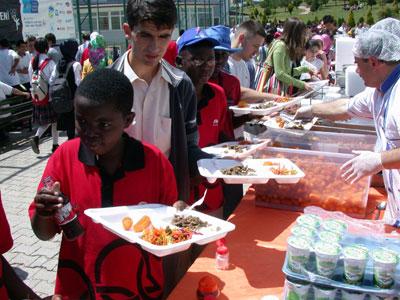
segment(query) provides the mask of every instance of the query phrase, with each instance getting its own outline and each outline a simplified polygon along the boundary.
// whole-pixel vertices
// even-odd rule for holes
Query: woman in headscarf
[[[84,65],[83,63],[82,79],[84,79],[88,74],[92,72],[98,68],[103,68],[107,66],[107,59],[105,49],[106,46],[104,38],[102,35],[97,35],[90,41],[89,46],[89,58],[85,60]]]
[[[70,39],[65,41],[60,44],[60,50],[62,54],[63,58],[59,62],[54,69],[50,81],[50,85],[52,85],[56,79],[65,75],[71,92],[72,100],[74,96],[77,87],[80,83],[81,79],[81,72],[82,68],[79,62],[75,62],[75,58],[78,48],[78,43],[74,40]],[[68,140],[75,138],[75,127],[74,110],[72,107],[72,110],[64,113],[58,114],[57,121],[57,129],[63,131],[67,131]]]

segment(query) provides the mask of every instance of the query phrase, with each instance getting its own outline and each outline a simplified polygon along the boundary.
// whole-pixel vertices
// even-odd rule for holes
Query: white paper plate
[[[271,114],[282,110],[285,108],[293,106],[297,104],[300,104],[303,97],[295,97],[289,101],[280,103],[276,103],[276,105],[268,108],[263,109],[255,108],[256,107],[263,103],[259,103],[249,104],[249,107],[244,108],[240,108],[236,106],[230,106],[229,108],[233,111],[235,115],[239,115],[250,114],[260,116],[266,116],[271,115]]]
[[[241,145],[240,142],[235,141],[233,142],[228,142],[203,148],[202,149],[203,151],[214,155],[219,158],[227,157],[237,159],[242,159],[251,155],[258,150],[268,146],[270,140],[260,140],[259,142],[255,142],[251,144],[247,144]],[[243,150],[240,153],[232,149],[229,149],[228,146],[238,146]]]
[[[269,179],[274,179],[280,184],[296,184],[301,178],[305,176],[304,172],[297,167],[294,163],[287,159],[281,158],[272,158],[270,159],[248,159],[241,162],[236,160],[220,159],[202,159],[197,162],[200,175],[207,178],[208,182],[213,183],[219,178],[223,179],[226,184],[263,184],[267,183]],[[243,165],[255,170],[254,175],[249,175],[245,176],[239,175],[226,175],[221,172],[222,169],[231,168],[239,165]],[[278,167],[297,170],[296,175],[277,175],[272,172],[270,168],[276,168]],[[270,162],[274,164],[273,166],[267,166],[263,164],[267,162]]]
[[[147,204],[145,205],[123,206],[105,208],[87,209],[84,213],[96,223],[102,224],[104,228],[110,231],[129,242],[138,244],[146,251],[160,257],[187,250],[193,243],[203,245],[217,240],[226,236],[228,232],[235,230],[235,225],[229,222],[192,210],[185,210],[181,212],[177,212],[175,208],[159,204]],[[137,233],[125,230],[122,225],[122,218],[129,216],[135,224],[138,220],[145,215],[149,216],[153,225],[158,228],[168,226],[175,214],[188,216],[187,215],[198,217],[203,221],[209,222],[210,226],[201,229],[199,234],[193,234],[192,238],[186,241],[164,246],[154,245],[142,239],[142,233]]]

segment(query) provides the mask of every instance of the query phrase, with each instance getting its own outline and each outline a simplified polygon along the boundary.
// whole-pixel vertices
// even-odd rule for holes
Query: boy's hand
[[[63,203],[63,198],[61,197],[60,186],[60,182],[55,182],[51,188],[47,188],[45,187],[40,190],[36,195],[34,201],[36,206],[36,210],[39,215],[46,216],[52,216],[58,209],[62,207]]]

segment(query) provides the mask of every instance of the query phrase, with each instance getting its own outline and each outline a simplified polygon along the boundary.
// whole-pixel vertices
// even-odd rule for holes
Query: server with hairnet
[[[362,92],[351,99],[341,99],[332,102],[303,107],[298,110],[295,117],[298,119],[316,116],[333,120],[342,120],[357,117],[373,119],[378,137],[375,152],[363,151],[353,151],[358,155],[341,166],[342,176],[348,183],[353,183],[364,177],[383,171],[384,182],[388,195],[388,201],[384,219],[386,223],[400,228],[400,87],[400,21],[392,18],[386,18],[377,23],[357,38],[353,51],[357,68],[357,72],[363,79],[367,88]]]

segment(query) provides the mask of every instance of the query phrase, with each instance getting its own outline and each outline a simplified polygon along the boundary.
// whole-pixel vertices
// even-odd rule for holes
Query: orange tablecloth
[[[225,238],[230,252],[230,269],[222,271],[215,268],[215,253],[216,247],[215,243],[209,244],[205,249],[170,295],[168,300],[195,300],[198,282],[202,276],[211,274],[217,277],[221,291],[218,300],[231,299],[258,299],[266,295],[281,295],[283,290],[284,276],[281,270],[284,262],[286,247],[286,240],[296,219],[302,213],[258,207],[254,203],[254,196],[249,192],[244,198],[229,220],[236,225],[236,229]],[[369,217],[377,202],[384,200],[386,196],[371,187],[369,201]]]

